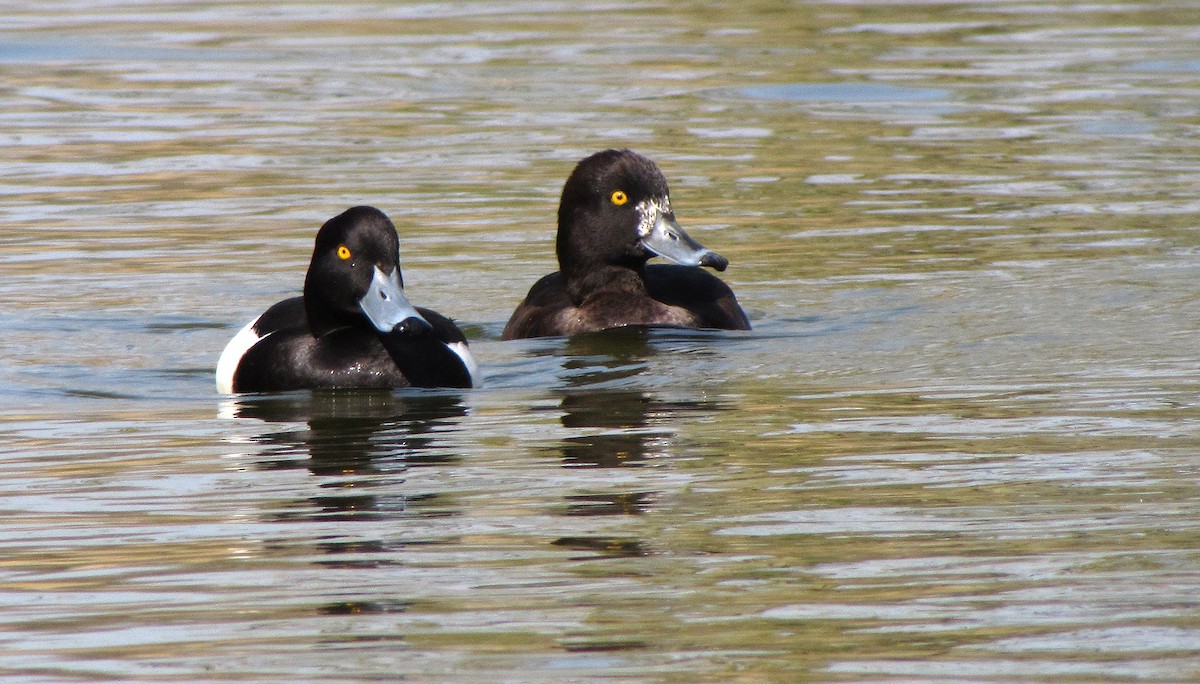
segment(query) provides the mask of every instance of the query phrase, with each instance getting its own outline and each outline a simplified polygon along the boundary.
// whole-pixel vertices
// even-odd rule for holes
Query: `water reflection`
[[[618,385],[623,381],[644,374],[655,351],[651,343],[652,330],[639,326],[621,328],[575,336],[566,339],[562,348],[548,351],[563,357],[561,378],[568,388],[577,388]]]
[[[654,497],[654,492],[633,492],[631,493],[597,494],[588,494],[570,495],[565,497],[568,504],[564,514],[571,516],[637,515],[645,512],[653,501]]]
[[[718,402],[700,399],[665,399],[646,389],[643,374],[654,371],[661,357],[678,352],[678,339],[658,329],[632,327],[577,336],[566,340],[558,352],[561,356],[560,423],[571,433],[556,446],[565,468],[637,468],[668,461],[679,453],[679,421],[727,409]],[[562,515],[577,517],[632,516],[644,514],[654,505],[658,491],[636,489],[567,494]],[[651,554],[644,539],[600,534],[564,536],[553,541],[552,545],[585,553],[571,560],[590,560],[643,557]],[[692,345],[698,338],[684,331],[678,334]],[[701,333],[698,341],[709,339]]]
[[[560,447],[565,465],[588,467],[638,467],[651,457],[668,455],[668,442],[672,433],[664,428],[650,428],[650,415],[652,400],[644,393],[633,390],[603,390],[595,392],[575,392],[564,395],[561,400],[562,425],[582,433],[563,439]],[[603,428],[607,431],[596,433],[585,428]]]
[[[559,447],[565,465],[588,467],[635,467],[643,465],[650,459],[670,457],[676,429],[673,423],[683,417],[726,410],[725,404],[705,399],[663,399],[646,390],[644,382],[625,383],[644,374],[656,364],[659,356],[678,353],[678,339],[698,341],[685,331],[676,337],[653,328],[629,327],[568,338],[561,348],[546,351],[562,356],[561,423],[573,435],[563,439]],[[699,332],[699,342],[711,339]]]
[[[223,413],[229,417],[258,419],[269,424],[303,424],[303,428],[266,431],[252,439],[261,446],[257,467],[268,470],[305,468],[322,480],[319,487],[327,493],[285,505],[286,510],[272,514],[275,519],[367,519],[414,514],[414,506],[424,515],[449,515],[437,493],[395,495],[395,484],[404,482],[403,474],[409,467],[454,464],[461,458],[457,452],[441,443],[437,433],[451,430],[467,413],[461,392],[424,392],[407,394],[375,391],[339,391],[239,397],[228,400]]]
[[[611,537],[571,536],[559,538],[552,542],[552,545],[578,551],[586,551],[588,555],[571,557],[571,560],[587,560],[640,557],[650,554],[643,541],[638,539]]]

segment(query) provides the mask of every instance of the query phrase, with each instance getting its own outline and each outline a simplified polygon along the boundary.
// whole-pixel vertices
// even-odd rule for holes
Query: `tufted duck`
[[[538,280],[510,318],[502,334],[502,340],[575,334],[631,325],[666,325],[686,327],[749,330],[750,323],[727,284],[698,266],[709,266],[723,272],[729,261],[696,242],[678,225],[670,202],[667,181],[653,161],[629,150],[606,150],[580,161],[564,186],[558,214],[557,254],[560,270]],[[674,265],[646,265],[652,256],[663,256]]]
[[[399,263],[398,238],[394,225],[384,213],[372,207],[359,206],[350,209],[326,222],[317,234],[312,258],[305,280],[303,296],[280,301],[242,329],[227,345],[217,364],[216,379],[219,393],[268,392],[315,388],[470,387],[479,385],[479,374],[462,332],[451,320],[431,310],[412,306],[405,297]]]

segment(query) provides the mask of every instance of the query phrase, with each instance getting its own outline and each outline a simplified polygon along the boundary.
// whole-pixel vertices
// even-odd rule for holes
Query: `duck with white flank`
[[[303,296],[280,301],[242,329],[226,347],[219,360],[216,374],[217,388],[221,393],[264,392],[325,388],[468,387],[479,385],[479,372],[461,331],[451,320],[429,309],[411,306],[404,292],[399,262],[398,239],[394,224],[378,208],[359,206],[350,209],[326,222],[317,234],[312,259],[305,279]]]

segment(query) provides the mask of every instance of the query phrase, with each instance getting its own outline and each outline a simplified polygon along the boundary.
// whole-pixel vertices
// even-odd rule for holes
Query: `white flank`
[[[481,387],[482,384],[478,366],[471,353],[466,343],[462,342],[446,343],[446,345],[449,349],[460,357],[468,371],[471,379],[471,385],[476,388]]]
[[[234,376],[240,362],[245,353],[262,339],[257,334],[254,329],[254,325],[258,322],[258,317],[240,330],[225,347],[218,361],[216,369],[216,384],[218,392],[224,394],[232,394]]]

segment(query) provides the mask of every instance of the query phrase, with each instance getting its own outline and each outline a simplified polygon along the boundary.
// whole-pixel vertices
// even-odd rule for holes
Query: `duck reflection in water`
[[[653,452],[655,444],[664,447],[671,434],[670,430],[650,428],[648,420],[653,401],[644,391],[625,385],[646,371],[649,357],[654,353],[644,329],[629,328],[576,336],[568,339],[563,350],[563,378],[567,386],[560,402],[562,425],[579,435],[565,438],[560,447],[566,465],[592,467],[630,467],[642,465]],[[604,428],[601,433],[587,428]]]
[[[452,464],[460,459],[457,453],[439,443],[436,433],[443,433],[467,413],[461,393],[452,391],[411,394],[365,390],[300,393],[279,395],[244,395],[226,400],[224,414],[231,417],[259,419],[269,424],[304,423],[306,428],[267,431],[253,438],[262,447],[257,466],[265,470],[307,468],[315,477],[328,478],[319,485],[330,493],[286,504],[285,510],[272,513],[274,520],[321,519],[372,519],[415,515],[447,515],[436,503],[445,498],[436,494],[404,495],[371,493],[371,489],[395,490],[394,485],[410,467]]]
[[[564,438],[559,446],[564,464],[569,467],[603,468],[638,467],[656,455],[666,455],[671,435],[670,430],[649,428],[652,399],[640,391],[628,389],[570,391],[563,396],[560,404],[562,425],[574,432],[586,433]],[[565,516],[583,516],[641,515],[652,506],[656,492],[636,490],[565,494]],[[646,556],[649,552],[641,539],[622,536],[598,535],[577,535],[557,538],[552,545],[583,553],[572,560],[587,560]]]
[[[641,327],[630,327],[570,337],[557,352],[563,355],[562,375],[565,385],[559,405],[561,424],[573,434],[561,440],[557,448],[566,467],[615,468],[643,467],[678,455],[680,447],[675,426],[682,418],[726,410],[728,406],[709,400],[663,400],[645,389],[645,372],[652,367],[655,356],[666,351],[655,341],[660,333]],[[639,515],[653,507],[656,491],[637,490],[566,495],[565,516]],[[588,553],[578,560],[641,556],[649,553],[641,539],[602,536],[578,536],[556,539],[554,545]]]
[[[652,458],[672,456],[676,430],[672,427],[682,418],[725,410],[730,408],[723,403],[706,399],[663,399],[647,391],[644,375],[660,353],[673,354],[672,339],[648,327],[633,326],[568,338],[560,353],[564,355],[563,378],[566,385],[560,403],[562,425],[575,432],[588,433],[564,439],[561,448],[566,465],[601,467],[639,466]],[[603,428],[600,432],[588,428]]]

